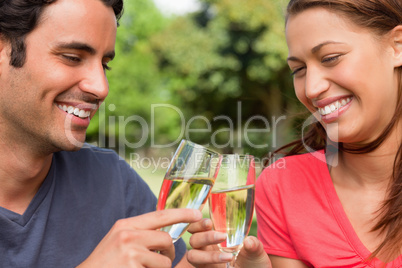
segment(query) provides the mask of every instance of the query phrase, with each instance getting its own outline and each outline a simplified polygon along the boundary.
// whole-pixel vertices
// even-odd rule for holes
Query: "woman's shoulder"
[[[327,167],[325,154],[323,150],[302,154],[289,156],[281,158],[272,163],[263,170],[257,181],[257,184],[281,185],[289,183],[290,180],[293,185],[311,183],[316,179],[328,175],[328,171]]]

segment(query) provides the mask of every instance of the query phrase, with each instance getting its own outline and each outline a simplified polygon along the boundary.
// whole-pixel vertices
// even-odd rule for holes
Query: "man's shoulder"
[[[141,179],[137,172],[126,162],[124,158],[120,157],[115,151],[90,145],[87,145],[77,151],[61,151],[54,154],[53,162],[52,165],[54,170],[57,170],[58,175],[68,176],[71,180],[75,180],[79,183],[82,183],[80,178],[86,178],[85,181],[89,183],[90,181],[97,182],[101,181],[117,183],[118,180],[123,184],[129,183],[131,181],[137,184]]]
[[[96,159],[109,161],[124,160],[113,150],[105,148],[101,148],[93,145],[88,144],[84,144],[84,146],[80,149],[76,151],[61,151],[54,154],[63,158],[82,159],[88,160],[88,159],[92,160]]]
[[[59,168],[71,169],[72,168],[78,172],[90,171],[92,173],[97,173],[95,174],[104,173],[108,174],[112,173],[116,174],[122,172],[126,173],[131,172],[131,168],[123,158],[119,156],[116,152],[110,149],[100,148],[89,144],[85,144],[80,150],[76,151],[61,151],[54,154],[54,164]]]

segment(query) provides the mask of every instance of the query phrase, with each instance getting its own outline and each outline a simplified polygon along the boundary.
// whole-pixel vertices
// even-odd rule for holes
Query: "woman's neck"
[[[383,142],[380,146],[371,152],[362,154],[356,154],[345,152],[339,152],[338,157],[338,166],[335,168],[343,171],[339,173],[346,173],[348,178],[353,178],[354,182],[360,186],[381,185],[388,185],[393,173],[396,154],[402,142],[402,128],[400,123],[390,134]]]

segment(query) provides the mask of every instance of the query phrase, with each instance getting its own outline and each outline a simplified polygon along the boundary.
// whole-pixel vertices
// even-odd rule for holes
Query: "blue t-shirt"
[[[51,167],[46,178],[25,212],[21,215],[0,207],[0,267],[25,268],[38,267],[42,268],[51,267],[75,267],[85,260],[111,228],[117,220],[142,214],[155,210],[157,200],[147,185],[132,168],[113,151],[94,147],[90,147],[74,152],[59,152],[54,154]],[[175,266],[184,255],[186,250],[185,243],[181,240],[175,243],[176,252]]]

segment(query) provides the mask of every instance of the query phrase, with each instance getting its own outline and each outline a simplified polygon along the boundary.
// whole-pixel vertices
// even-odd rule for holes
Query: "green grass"
[[[165,171],[166,170],[158,169],[156,170],[152,168],[148,168],[150,169],[136,169],[136,170],[139,174],[149,186],[154,194],[157,196],[159,195],[159,191],[164,177]],[[252,224],[249,234],[249,235],[256,236],[257,234],[257,226],[255,214],[254,213],[254,218]],[[191,248],[188,241],[189,241],[191,234],[187,232],[182,237],[186,244],[188,248]],[[209,218],[208,206],[206,205],[202,211],[204,216],[204,218]]]

